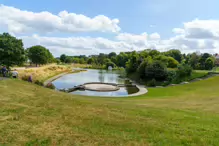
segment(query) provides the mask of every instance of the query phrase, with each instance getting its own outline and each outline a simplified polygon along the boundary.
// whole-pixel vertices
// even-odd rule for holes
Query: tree
[[[2,33],[4,34],[0,34],[0,63],[6,65],[8,67],[15,65],[20,65],[24,63],[26,59],[25,55],[25,51],[23,47],[23,43],[22,40],[18,39],[17,38],[12,36],[8,33]]]
[[[153,62],[146,66],[145,71],[145,75],[146,79],[152,80],[151,79],[161,80],[165,80],[167,76],[167,68],[164,63],[163,63],[160,61],[153,61]]]
[[[192,71],[192,67],[186,64],[182,65],[184,64],[181,64],[178,66],[177,75],[179,78],[184,78],[190,76],[191,76]]]
[[[108,54],[108,56],[111,60],[112,57],[116,57],[116,53],[114,52],[112,52]]]
[[[152,61],[153,61],[151,57],[149,57],[145,59],[140,65],[137,70],[137,72],[139,76],[141,79],[145,79],[145,69],[148,65],[152,63]]]
[[[63,53],[60,57],[61,62],[65,63],[66,61],[66,57],[68,57],[64,54]]]
[[[97,59],[99,64],[103,65],[105,62],[104,61],[106,58],[105,54],[101,53],[100,53]]]
[[[134,51],[134,52],[131,53],[129,58],[130,58],[126,64],[126,69],[127,73],[132,73],[136,71],[137,71],[138,66],[140,65],[141,61],[139,57],[139,54],[138,53]]]
[[[179,50],[173,49],[168,51],[164,54],[171,57],[172,57],[179,62],[181,62],[181,61],[183,58],[183,56]]]
[[[107,62],[106,64],[106,68],[107,70],[110,65],[113,69],[114,68],[117,66],[113,63],[114,62],[109,61],[111,62]]]
[[[65,63],[72,63],[73,62],[73,58],[69,56],[66,56]]]
[[[120,54],[116,56],[116,65],[120,67],[124,67],[125,68],[126,67],[126,63],[129,59],[129,57],[126,53],[122,52]]]
[[[150,50],[149,53],[149,57],[150,55],[153,59],[156,55],[157,56],[161,53],[157,50]]]
[[[208,58],[212,56],[211,55],[207,53],[204,53],[204,55],[203,53],[199,59],[200,68],[198,69],[207,69],[205,67],[205,63]]]
[[[168,57],[168,63],[167,67],[172,68],[176,68],[178,66],[179,62],[172,57]]]
[[[94,58],[89,58],[87,62],[88,64],[92,64],[96,62],[95,61]]]
[[[200,56],[195,53],[192,53],[190,56],[188,63],[190,64],[193,69],[199,69],[199,62]]]
[[[37,46],[33,46],[27,49],[28,57],[31,62],[35,64],[36,64],[36,66],[40,64],[46,64],[51,62],[52,59],[53,61],[53,57],[49,50],[48,51],[45,47],[38,45]]]
[[[214,67],[214,59],[212,57],[208,57],[205,62],[205,69],[210,70]]]

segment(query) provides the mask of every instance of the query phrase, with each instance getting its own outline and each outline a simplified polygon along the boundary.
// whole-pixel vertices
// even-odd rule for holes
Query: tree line
[[[152,80],[161,81],[177,79],[185,77],[190,76],[193,69],[198,70],[211,70],[215,65],[215,57],[217,54],[202,53],[204,54],[195,53],[185,54],[176,49],[174,49],[164,52],[159,52],[158,50],[148,49],[142,51],[122,52],[118,54],[114,52],[107,54],[101,53],[97,55],[93,55],[87,56],[86,55],[70,56],[63,54],[59,58],[54,58],[52,54],[48,49],[44,47],[39,45],[24,49],[22,40],[12,36],[8,33],[0,34],[0,63],[9,67],[16,65],[21,65],[27,62],[31,63],[36,65],[36,66],[54,62],[61,63],[72,63],[89,64],[93,67],[103,68],[107,69],[110,65],[114,68],[124,68],[128,76],[133,74],[141,80],[152,81]],[[175,69],[170,71],[170,68]]]
[[[0,65],[7,66],[8,68],[15,65],[22,65],[27,62],[30,62],[31,64],[35,64],[36,66],[45,64],[55,62],[55,60],[52,54],[49,50],[44,47],[39,45],[33,46],[29,48],[25,49],[24,48],[22,40],[12,36],[8,33],[2,33],[4,34],[0,34]]]

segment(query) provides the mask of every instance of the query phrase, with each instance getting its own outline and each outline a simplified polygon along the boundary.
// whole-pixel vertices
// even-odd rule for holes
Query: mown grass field
[[[68,145],[72,146],[85,145],[106,145],[110,146],[119,145],[140,145],[171,146],[192,146],[217,146],[219,142],[219,76],[202,81],[189,84],[163,88],[155,88],[149,89],[149,93],[138,97],[122,98],[112,98],[86,97],[67,94],[48,89],[22,81],[16,80],[8,80],[0,81],[0,145],[38,145],[42,146],[49,145]]]

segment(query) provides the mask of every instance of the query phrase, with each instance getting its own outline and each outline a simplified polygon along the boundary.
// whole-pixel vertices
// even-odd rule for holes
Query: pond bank
[[[73,73],[78,73],[83,71],[87,71],[85,70],[74,70],[71,72],[65,72],[57,75],[50,78],[45,81],[44,80],[43,86],[45,86],[52,82],[53,81],[65,75]]]

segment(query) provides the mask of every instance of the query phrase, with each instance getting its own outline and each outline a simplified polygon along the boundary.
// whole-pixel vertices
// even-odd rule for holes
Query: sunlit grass
[[[0,81],[0,131],[1,135],[0,140],[1,145],[5,144],[10,145],[110,145],[156,145],[160,146],[167,145],[189,145],[206,146],[213,145],[217,146],[219,142],[219,89],[219,77],[214,77],[201,81],[188,84],[164,88],[159,88],[149,89],[148,94],[139,97],[117,98],[87,97],[62,93],[44,88],[36,85],[21,81],[15,80],[10,80]]]

